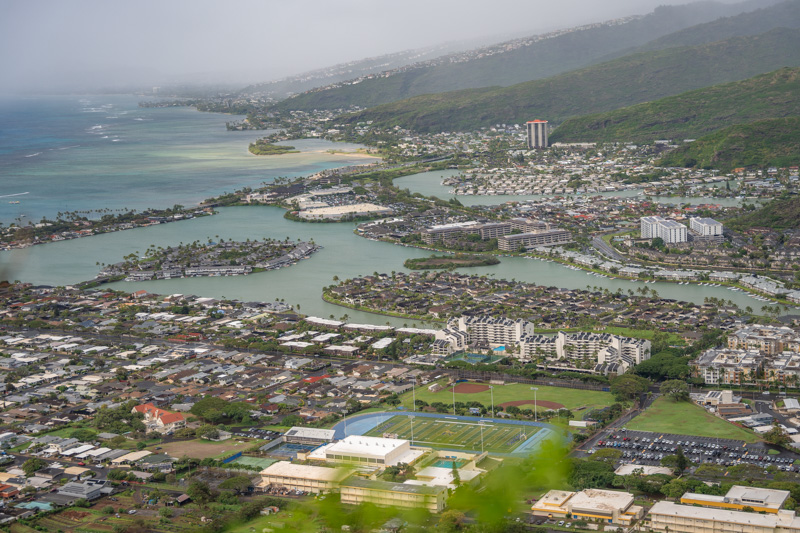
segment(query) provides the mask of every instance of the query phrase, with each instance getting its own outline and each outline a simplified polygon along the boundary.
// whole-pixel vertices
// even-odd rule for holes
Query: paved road
[[[617,261],[624,261],[624,258],[617,252],[602,240],[602,237],[597,236],[592,239],[592,244],[601,254],[606,256]]]

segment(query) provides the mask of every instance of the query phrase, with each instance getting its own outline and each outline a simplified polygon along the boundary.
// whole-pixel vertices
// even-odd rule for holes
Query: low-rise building
[[[335,430],[329,429],[312,428],[306,427],[293,427],[284,434],[284,442],[309,445],[320,445],[334,441]]]
[[[263,489],[271,485],[279,487],[316,493],[327,492],[338,490],[340,482],[349,475],[347,471],[343,469],[297,464],[285,461],[280,461],[273,464],[261,471],[261,481],[258,486]]]
[[[445,507],[445,500],[448,493],[446,487],[421,485],[406,483],[397,483],[369,480],[353,476],[340,484],[341,502],[345,504],[357,505],[366,502],[372,503],[376,505],[403,508],[421,508],[433,513],[440,513]]]
[[[609,524],[630,525],[635,520],[642,518],[643,514],[642,507],[634,505],[634,497],[632,493],[595,489],[586,489],[579,492],[574,492],[559,490],[551,490],[535,503],[531,509],[535,516],[542,516],[550,518],[564,518],[570,516],[575,519],[600,520]]]
[[[337,442],[319,447],[308,454],[307,458],[339,463],[352,463],[376,467],[393,466],[401,463],[412,464],[424,454],[426,450],[411,447],[410,441],[403,439],[396,439],[351,435]]]
[[[721,509],[742,510],[749,508],[756,512],[770,513],[775,514],[781,509],[790,495],[789,491],[783,490],[767,489],[733,485],[724,496],[710,495],[694,493],[686,493],[681,498],[681,503],[689,505],[696,505]]]
[[[715,509],[675,503],[667,501],[659,501],[649,511],[649,526],[651,530],[668,533],[797,533],[800,529],[800,518],[796,517],[795,512],[790,510],[781,510],[776,513],[764,514],[735,510]]]
[[[157,407],[150,403],[135,406],[132,410],[132,413],[140,413],[144,415],[144,423],[150,429],[163,433],[169,433],[175,430],[186,426],[186,421],[184,416],[179,413],[173,413]]]

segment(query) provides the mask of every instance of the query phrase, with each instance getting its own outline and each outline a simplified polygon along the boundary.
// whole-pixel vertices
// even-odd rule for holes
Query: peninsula
[[[150,247],[142,257],[137,257],[137,253],[132,253],[124,257],[124,261],[113,265],[104,266],[98,277],[110,280],[124,277],[125,281],[143,281],[155,279],[168,279],[186,277],[242,275],[285,267],[309,256],[321,248],[312,242],[291,242],[287,240],[281,241],[266,238],[262,241],[226,242],[222,238],[219,243],[210,241],[206,244],[196,242],[165,248]]]
[[[248,149],[251,154],[258,155],[280,155],[288,153],[300,153],[292,146],[286,146],[273,144],[264,139],[259,139],[249,145]]]

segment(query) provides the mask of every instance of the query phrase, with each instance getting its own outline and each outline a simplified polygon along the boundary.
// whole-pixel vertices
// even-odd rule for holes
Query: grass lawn
[[[304,533],[316,533],[321,529],[314,519],[311,513],[303,509],[294,509],[290,510],[281,510],[276,514],[268,516],[261,516],[243,524],[233,526],[225,530],[226,533],[250,533],[253,531],[259,532],[266,528],[279,531],[288,526],[290,531]]]
[[[610,406],[614,401],[613,396],[608,392],[565,388],[537,385],[536,400],[555,402],[573,410],[582,407],[592,408]],[[511,383],[506,385],[493,385],[494,405],[512,401],[530,400],[531,404],[522,408],[533,408],[534,392],[528,384]],[[445,379],[438,382],[445,388],[437,392],[431,392],[428,388],[431,384],[417,387],[415,392],[417,400],[422,400],[429,403],[440,402],[451,405],[454,397]],[[455,402],[464,402],[477,401],[488,407],[491,402],[492,391],[486,390],[485,392],[469,393],[455,393]],[[413,407],[412,391],[400,396],[402,405],[409,409]],[[580,420],[580,413],[576,413],[576,418]],[[539,406],[540,411],[545,409]]]
[[[246,450],[255,444],[266,443],[266,441],[255,439],[232,438],[221,442],[214,442],[206,440],[198,439],[165,443],[160,446],[160,450],[150,450],[156,453],[167,453],[174,457],[180,458],[184,456],[202,459],[208,458],[221,459],[227,458],[237,452]]]
[[[647,410],[626,424],[626,429],[665,433],[669,433],[705,437],[713,437],[745,441],[751,443],[760,441],[757,435],[714,416],[701,407],[689,402],[676,402],[664,397],[659,397]]]
[[[413,424],[414,443],[429,446],[478,451],[482,450],[497,453],[510,453],[539,430],[535,427],[530,426],[496,423],[488,423],[481,425],[474,422],[469,422],[435,418],[415,417]],[[410,439],[412,434],[411,420],[406,414],[392,417],[368,432],[366,436],[382,436],[386,434],[396,434],[398,438]]]

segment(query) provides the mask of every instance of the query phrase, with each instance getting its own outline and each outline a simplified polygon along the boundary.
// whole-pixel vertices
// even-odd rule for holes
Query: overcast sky
[[[28,88],[47,90],[77,81],[103,83],[142,80],[144,84],[217,77],[237,82],[264,81],[346,61],[474,37],[538,32],[634,14],[645,14],[658,4],[683,4],[685,0],[222,0],[0,0],[0,91]]]

